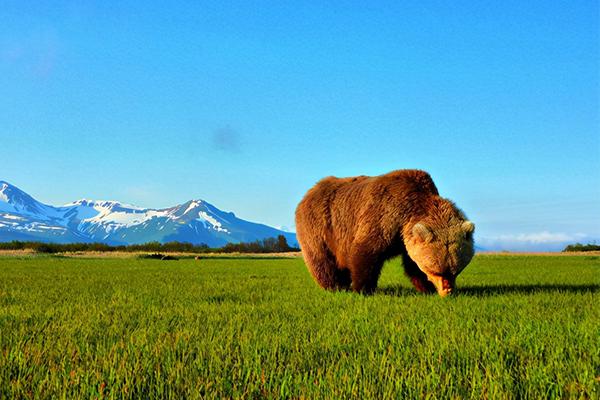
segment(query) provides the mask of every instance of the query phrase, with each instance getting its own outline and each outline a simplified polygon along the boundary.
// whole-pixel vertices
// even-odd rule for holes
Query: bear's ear
[[[467,233],[473,233],[475,228],[475,224],[470,221],[464,221],[461,226],[462,230],[466,232]]]
[[[413,235],[417,237],[420,240],[424,242],[429,242],[433,240],[433,234],[429,228],[425,225],[421,223],[416,223],[418,224],[415,224],[412,230]]]

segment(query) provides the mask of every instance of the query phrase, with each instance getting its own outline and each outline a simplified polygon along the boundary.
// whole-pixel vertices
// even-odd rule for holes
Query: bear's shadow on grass
[[[499,285],[477,286],[471,286],[457,287],[454,296],[494,296],[510,294],[523,294],[528,295],[542,293],[564,292],[569,293],[596,293],[600,291],[600,285],[595,285],[591,284],[585,285],[553,284],[543,285],[545,284],[535,284],[531,285]],[[402,297],[405,296],[410,296],[418,294],[415,289],[398,285],[396,286],[389,286],[378,288],[375,292],[379,294]]]

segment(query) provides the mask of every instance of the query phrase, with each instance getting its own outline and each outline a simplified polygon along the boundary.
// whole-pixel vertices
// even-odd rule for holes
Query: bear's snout
[[[448,278],[438,275],[428,274],[427,276],[429,281],[434,284],[436,290],[441,297],[444,297],[452,293],[454,289],[454,278]]]
[[[445,290],[450,290],[450,292],[453,288],[453,285],[451,283],[448,279],[442,278],[442,288]]]

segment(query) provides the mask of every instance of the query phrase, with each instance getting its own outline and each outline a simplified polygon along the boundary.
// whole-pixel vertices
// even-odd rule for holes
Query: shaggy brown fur
[[[362,176],[347,178],[326,177],[310,189],[298,206],[296,212],[297,237],[309,270],[318,284],[327,289],[349,289],[368,294],[375,290],[382,266],[385,260],[398,255],[402,256],[405,271],[419,292],[437,292],[442,296],[451,292],[454,287],[455,278],[470,261],[473,255],[473,245],[472,234],[475,227],[453,203],[439,196],[437,189],[428,173],[418,170],[397,170],[384,175],[373,177]]]

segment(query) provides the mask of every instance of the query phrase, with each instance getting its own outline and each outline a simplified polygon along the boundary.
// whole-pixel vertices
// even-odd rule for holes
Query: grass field
[[[0,257],[0,398],[353,398],[600,398],[600,256],[483,256],[479,255],[457,280],[458,292],[449,299],[416,294],[403,276],[399,260],[385,266],[376,295],[368,297],[347,293],[328,293],[314,285],[301,259],[218,259],[166,261],[114,258]]]

